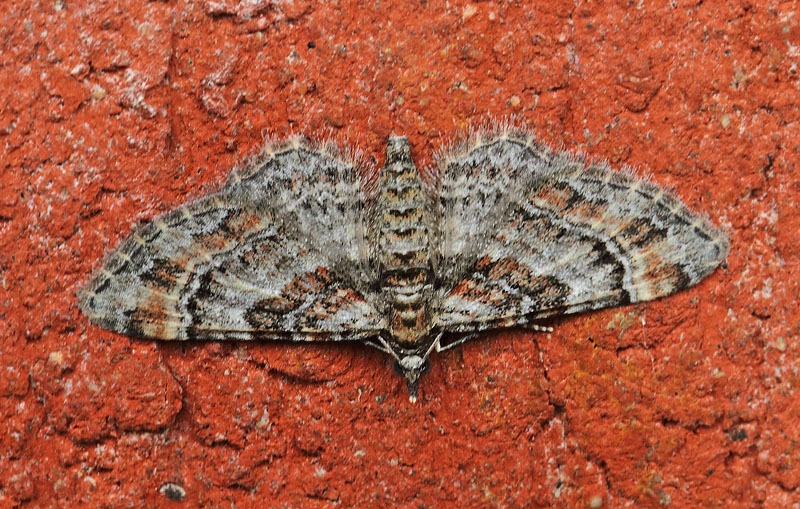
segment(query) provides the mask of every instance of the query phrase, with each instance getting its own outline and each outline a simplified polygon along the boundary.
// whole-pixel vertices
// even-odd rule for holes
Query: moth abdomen
[[[377,240],[381,270],[381,288],[388,316],[389,330],[393,340],[405,347],[421,347],[429,331],[430,316],[429,311],[433,277],[430,261],[429,234],[426,219],[428,213],[422,180],[411,158],[410,148],[406,138],[392,137],[388,142],[386,163],[381,174],[377,208]]]

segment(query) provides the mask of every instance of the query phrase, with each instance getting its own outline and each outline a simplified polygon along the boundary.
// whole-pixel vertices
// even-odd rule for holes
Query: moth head
[[[393,367],[397,374],[404,377],[406,381],[409,393],[409,398],[412,403],[415,403],[417,398],[418,384],[419,379],[429,370],[431,364],[429,359],[421,357],[418,355],[407,355],[394,362]]]

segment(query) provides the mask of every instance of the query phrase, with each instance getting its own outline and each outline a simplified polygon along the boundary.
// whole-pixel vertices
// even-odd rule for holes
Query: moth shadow
[[[302,384],[317,384],[338,380],[350,372],[355,376],[373,376],[390,362],[381,352],[355,341],[320,342],[300,342],[288,340],[266,340],[224,341],[199,339],[176,342],[157,341],[155,346],[171,364],[189,363],[192,369],[208,368],[213,365],[224,366],[232,374],[236,372],[246,373],[254,369],[263,371]],[[137,341],[153,341],[137,337]]]

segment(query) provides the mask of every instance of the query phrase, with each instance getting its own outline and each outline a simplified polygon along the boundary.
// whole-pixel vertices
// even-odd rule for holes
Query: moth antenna
[[[387,341],[380,335],[378,335],[377,338],[383,346],[385,348],[385,352],[390,354],[396,361],[400,362],[400,358],[398,356],[391,348]]]

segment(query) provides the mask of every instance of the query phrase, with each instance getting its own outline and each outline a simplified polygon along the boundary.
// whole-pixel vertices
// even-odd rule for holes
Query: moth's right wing
[[[376,335],[386,327],[376,308],[366,234],[366,211],[370,199],[361,188],[361,173],[354,162],[329,146],[315,147],[295,139],[285,145],[269,146],[256,160],[234,172],[223,190],[169,212],[134,232],[108,260],[79,295],[80,307],[93,323],[116,332],[159,339],[257,339],[324,340],[357,339]]]
[[[444,330],[467,332],[497,327],[527,325],[538,318],[654,299],[698,283],[726,258],[729,244],[725,235],[666,191],[625,171],[616,171],[548,149],[526,133],[502,131],[488,137],[472,139],[469,143],[440,157],[437,212],[439,216],[435,273],[440,278],[435,325]]]

